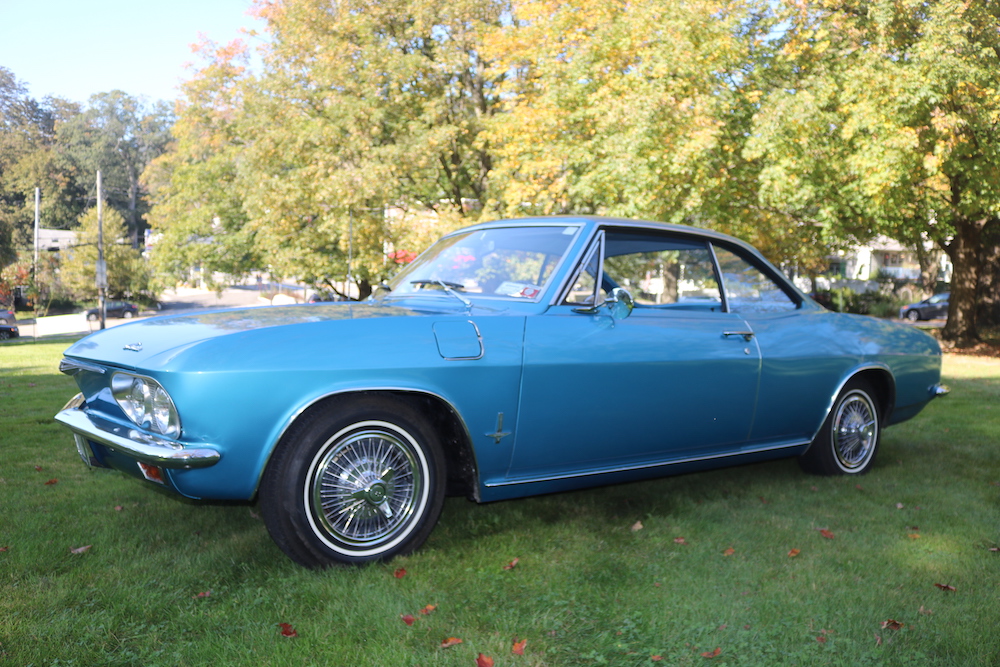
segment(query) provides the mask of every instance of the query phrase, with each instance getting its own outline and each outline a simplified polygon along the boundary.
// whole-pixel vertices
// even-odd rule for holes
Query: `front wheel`
[[[336,563],[354,564],[386,559],[414,550],[424,542],[437,522],[444,501],[444,461],[435,433],[423,417],[404,402],[388,398],[368,397],[334,404],[326,411],[316,411],[291,428],[278,446],[265,471],[260,488],[260,507],[266,526],[277,545],[295,561],[308,567],[325,567]]]
[[[874,391],[867,381],[855,378],[845,385],[820,431],[806,452],[799,457],[800,466],[807,472],[825,475],[863,474],[871,468],[877,452],[881,434],[881,419],[879,406],[876,400]]]
[[[916,310],[908,310],[905,315],[906,319],[912,322],[916,322],[920,320],[920,313]]]

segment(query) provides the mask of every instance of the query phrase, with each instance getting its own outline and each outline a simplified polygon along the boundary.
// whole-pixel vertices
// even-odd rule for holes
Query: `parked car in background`
[[[106,301],[105,308],[106,317],[113,318],[122,318],[129,319],[138,315],[138,309],[133,303],[122,301]],[[100,308],[93,308],[86,311],[86,317],[88,321],[97,321],[100,317]]]
[[[0,324],[0,340],[4,340],[19,337],[19,330],[16,325],[8,324]]]
[[[223,310],[151,318],[95,333],[69,347],[59,369],[75,377],[80,391],[55,418],[70,429],[86,465],[117,469],[188,498],[259,501],[260,511],[274,542],[294,561],[310,567],[388,559],[421,546],[438,520],[446,493],[485,502],[794,456],[806,471],[828,475],[858,475],[872,469],[884,427],[912,418],[946,389],[940,385],[941,347],[924,331],[890,321],[827,311],[806,296],[750,246],[729,236],[700,229],[640,221],[581,216],[497,221],[452,232],[416,259],[368,301]]]
[[[900,309],[899,318],[906,319],[915,322],[921,320],[925,320],[947,318],[948,313],[950,292],[944,292],[932,296],[920,302],[904,306]]]
[[[12,310],[4,309],[0,309],[0,325],[14,324],[16,320],[15,312]]]
[[[310,295],[308,299],[308,303],[318,303],[342,301],[346,300],[341,296],[329,291],[317,291]]]

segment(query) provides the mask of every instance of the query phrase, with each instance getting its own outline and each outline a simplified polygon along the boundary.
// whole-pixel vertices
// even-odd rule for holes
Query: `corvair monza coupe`
[[[221,310],[152,318],[91,334],[68,349],[59,368],[75,377],[81,391],[55,418],[71,429],[84,463],[120,470],[193,499],[257,500],[271,538],[296,562],[311,567],[386,559],[421,546],[437,522],[446,493],[486,502],[797,455],[805,470],[826,475],[864,473],[873,465],[883,427],[911,418],[940,393],[940,347],[933,338],[907,325],[827,311],[799,291],[754,249],[731,237],[705,230],[640,221],[580,216],[508,220],[477,225],[447,235],[364,302]]]

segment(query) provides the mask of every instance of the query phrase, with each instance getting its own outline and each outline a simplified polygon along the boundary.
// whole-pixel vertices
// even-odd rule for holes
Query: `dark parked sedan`
[[[108,301],[106,304],[106,317],[110,317],[130,319],[138,315],[138,308],[132,303],[121,301]],[[93,308],[85,312],[88,321],[94,321],[98,320],[100,316],[100,312],[99,308]]]
[[[4,340],[19,337],[19,330],[16,325],[0,324],[0,340]]]
[[[924,320],[946,318],[948,314],[950,292],[936,294],[918,303],[910,304],[900,309],[900,319],[907,319],[913,322]]]
[[[15,313],[11,310],[3,309],[0,312],[0,325],[14,324],[16,321]]]

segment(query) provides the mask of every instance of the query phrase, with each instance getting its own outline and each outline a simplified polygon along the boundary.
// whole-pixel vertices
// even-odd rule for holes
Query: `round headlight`
[[[115,400],[129,419],[140,427],[165,436],[176,437],[180,434],[180,423],[177,411],[168,393],[155,381],[149,378],[122,373],[117,373],[112,377],[111,388]]]

